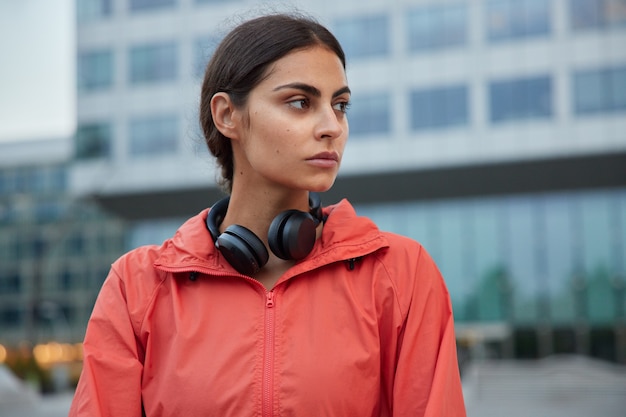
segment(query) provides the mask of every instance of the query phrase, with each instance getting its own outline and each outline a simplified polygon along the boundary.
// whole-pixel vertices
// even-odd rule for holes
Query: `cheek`
[[[258,169],[261,167],[276,166],[276,162],[279,158],[284,164],[288,163],[285,159],[298,147],[293,137],[294,133],[293,128],[285,128],[280,126],[276,119],[271,117],[260,117],[252,122],[247,142],[248,157]]]
[[[335,145],[339,151],[340,149],[343,153],[343,151],[347,143],[349,137],[349,133],[347,129],[344,135],[340,138],[336,139]]]

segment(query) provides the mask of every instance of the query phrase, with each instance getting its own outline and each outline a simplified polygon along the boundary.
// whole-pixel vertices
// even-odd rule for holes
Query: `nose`
[[[329,105],[321,109],[319,113],[315,136],[319,139],[335,139],[341,136],[347,128],[347,121],[345,113],[340,112]]]

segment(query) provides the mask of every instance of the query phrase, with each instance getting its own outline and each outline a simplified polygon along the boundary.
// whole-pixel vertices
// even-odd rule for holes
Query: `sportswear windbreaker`
[[[369,219],[358,217],[346,199],[337,205],[324,208],[327,219],[311,253],[288,270],[269,291],[259,282],[235,271],[216,250],[205,224],[206,210],[184,223],[172,239],[159,246],[139,247],[114,262],[98,297],[84,339],[84,366],[70,411],[70,417],[157,417],[340,416],[449,417],[466,416],[458,368],[452,310],[447,288],[433,260],[415,240],[380,231]]]

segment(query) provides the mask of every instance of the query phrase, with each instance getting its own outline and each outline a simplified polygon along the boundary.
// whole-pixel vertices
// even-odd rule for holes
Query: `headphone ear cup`
[[[311,251],[315,243],[317,222],[309,213],[305,213],[297,210],[288,210],[279,214],[271,223],[268,232],[268,243],[273,253],[281,259],[290,260],[298,260],[307,256]]]
[[[231,225],[217,238],[216,245],[220,252],[226,259],[231,266],[241,273],[247,275],[252,275],[260,270],[268,261],[269,255],[262,241],[251,231],[245,227],[238,225]]]

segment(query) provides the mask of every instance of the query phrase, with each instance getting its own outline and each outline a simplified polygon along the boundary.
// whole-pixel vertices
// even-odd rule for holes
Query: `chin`
[[[330,173],[326,173],[325,175],[307,175],[303,174],[297,181],[291,183],[288,187],[294,189],[306,190],[313,192],[322,193],[327,191],[332,188],[335,182],[337,175],[330,175]]]
[[[316,192],[321,193],[328,191],[333,185],[335,181],[334,182],[334,178],[332,181],[321,182],[314,184],[310,185],[307,189],[312,192]]]

